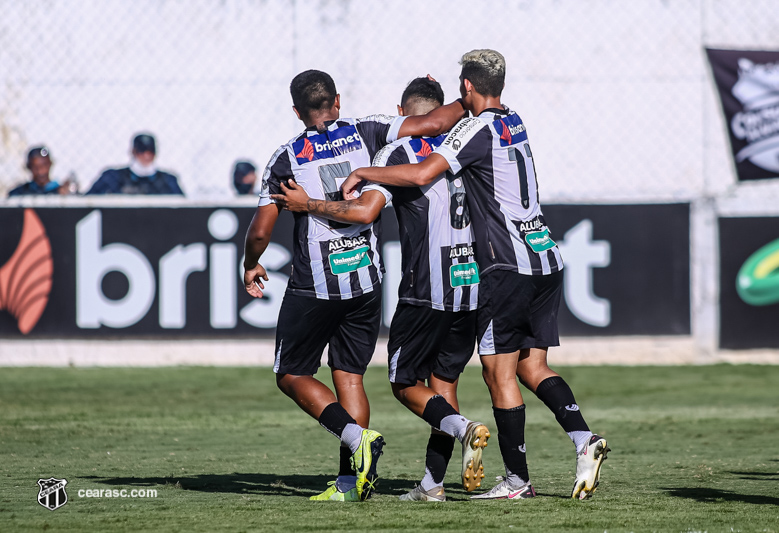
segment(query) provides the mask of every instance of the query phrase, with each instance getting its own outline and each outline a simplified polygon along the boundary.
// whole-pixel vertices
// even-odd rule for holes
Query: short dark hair
[[[409,100],[414,99],[433,101],[437,102],[440,106],[444,104],[444,92],[440,84],[436,81],[431,80],[427,77],[418,77],[409,82],[402,95],[401,100],[401,107],[405,107]]]
[[[294,106],[300,114],[302,119],[310,116],[311,112],[327,109],[333,106],[337,93],[336,86],[331,76],[324,72],[316,70],[307,70],[294,77],[290,85],[290,91]]]
[[[468,79],[479,94],[486,96],[499,97],[504,87],[506,66],[504,57],[498,52],[494,50],[484,49],[479,50],[474,50],[465,54],[462,58],[460,62],[462,69],[461,75],[463,79]]]
[[[32,148],[28,151],[27,158],[27,168],[29,168],[31,164],[33,159],[38,157],[45,158],[50,158],[50,153],[49,149],[45,146],[38,146]]]

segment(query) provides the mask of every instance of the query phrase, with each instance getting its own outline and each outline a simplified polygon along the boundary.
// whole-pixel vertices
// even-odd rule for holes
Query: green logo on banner
[[[556,244],[549,235],[549,231],[545,228],[544,230],[526,234],[525,239],[528,244],[534,252],[539,253],[555,246]]]
[[[737,292],[742,300],[746,303],[753,306],[761,306],[779,303],[779,238],[760,248],[747,259],[738,272],[736,283]]]
[[[335,253],[329,255],[329,260],[332,274],[340,274],[355,271],[360,268],[370,265],[370,260],[367,254],[369,250],[369,246],[364,246],[356,249],[343,252]]]
[[[467,285],[474,285],[480,282],[478,264],[474,262],[454,264],[450,267],[450,278],[451,286],[455,287]]]

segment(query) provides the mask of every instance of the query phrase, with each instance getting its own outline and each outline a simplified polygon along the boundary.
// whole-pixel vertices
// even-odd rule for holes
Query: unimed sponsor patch
[[[474,285],[480,282],[478,264],[475,262],[453,264],[450,268],[450,282],[452,287],[457,287],[467,285]]]
[[[550,237],[548,229],[546,228],[541,231],[529,233],[525,235],[525,240],[534,252],[539,253],[555,246],[556,244]]]
[[[351,250],[330,254],[328,257],[332,274],[340,274],[355,271],[362,267],[370,266],[370,260],[367,254],[369,250],[369,246],[364,246]]]

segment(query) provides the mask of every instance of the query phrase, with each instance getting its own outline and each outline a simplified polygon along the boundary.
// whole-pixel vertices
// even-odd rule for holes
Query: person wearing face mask
[[[129,167],[105,170],[86,194],[136,194],[159,195],[184,195],[178,183],[176,176],[170,173],[159,170],[154,162],[156,155],[156,143],[154,137],[148,134],[139,134],[134,137],[132,145],[132,159]]]
[[[234,166],[233,177],[233,185],[238,195],[248,195],[253,193],[254,186],[257,178],[255,165],[248,161],[237,161]]]

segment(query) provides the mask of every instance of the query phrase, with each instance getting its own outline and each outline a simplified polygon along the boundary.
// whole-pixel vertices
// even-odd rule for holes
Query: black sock
[[[448,435],[444,435],[436,433],[431,433],[427,446],[426,457],[426,466],[437,485],[442,485],[446,472],[447,466],[452,456],[455,440],[455,438]]]
[[[352,454],[350,449],[346,446],[342,445],[340,448],[340,457],[339,476],[355,476],[356,474],[355,470],[353,469],[350,461]]]
[[[325,407],[318,420],[321,426],[340,439],[343,431],[347,424],[356,424],[356,422],[338,402],[334,402]]]
[[[440,430],[441,426],[441,421],[447,416],[460,414],[440,395],[435,395],[428,401],[421,417],[434,428]]]
[[[542,381],[538,386],[535,393],[538,398],[553,412],[558,422],[566,433],[577,431],[590,431],[581,413],[570,388],[561,376],[553,376]]]
[[[524,482],[529,482],[529,476],[526,458],[524,433],[525,421],[525,404],[509,409],[504,409],[493,407],[494,416],[498,433],[499,446],[507,472],[519,476]]]

